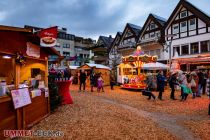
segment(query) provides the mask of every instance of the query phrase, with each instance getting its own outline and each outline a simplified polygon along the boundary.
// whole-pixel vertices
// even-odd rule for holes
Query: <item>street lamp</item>
[[[166,50],[164,51],[168,52],[168,47],[169,49],[169,68],[171,68],[171,58],[172,60],[171,53],[171,49],[173,38],[173,37],[177,36],[174,34],[167,34],[169,35],[165,35],[165,37],[170,38],[172,39],[168,42],[170,43],[165,45],[167,45],[167,48],[163,50]]]

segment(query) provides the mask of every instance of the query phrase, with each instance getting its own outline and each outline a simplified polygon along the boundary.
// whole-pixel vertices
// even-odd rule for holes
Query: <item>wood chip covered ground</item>
[[[163,140],[181,139],[185,140],[194,139],[201,139],[206,140],[210,138],[210,118],[207,114],[208,106],[208,97],[203,95],[201,98],[192,99],[190,95],[185,103],[178,100],[173,101],[169,99],[169,95],[170,91],[166,89],[163,95],[165,101],[153,100],[149,100],[138,91],[131,91],[122,89],[116,86],[114,90],[110,90],[110,87],[105,87],[105,92],[98,93],[96,92],[89,92],[90,88],[89,87],[85,93],[78,93],[78,86],[71,85],[70,90],[74,103],[71,105],[65,105],[58,108],[57,111],[33,127],[32,130],[58,130],[64,133],[64,137],[50,137],[50,139],[84,140],[110,140],[114,139],[121,140],[153,140],[151,139],[159,140]],[[178,90],[176,93],[176,98],[178,99],[180,94]],[[159,93],[153,92],[156,96]],[[33,139],[38,139],[38,137],[33,137]]]

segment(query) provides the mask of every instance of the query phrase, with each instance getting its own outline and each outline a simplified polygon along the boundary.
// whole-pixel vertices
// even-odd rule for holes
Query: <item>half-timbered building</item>
[[[136,42],[141,29],[141,27],[130,23],[127,23],[120,39],[120,41],[117,51],[118,49],[119,54],[122,56],[126,56],[132,54],[136,47]]]
[[[120,60],[121,59],[118,53],[118,49],[117,51],[119,45],[122,33],[123,32],[117,32],[117,33],[111,45],[109,53],[109,65],[110,67],[114,67],[120,63],[119,59]]]
[[[155,55],[158,57],[158,61],[165,63],[166,63],[166,58],[163,56],[167,56],[166,55],[164,51],[163,43],[165,42],[164,35],[164,26],[166,22],[166,19],[161,17],[154,14],[150,14],[147,19],[142,28],[139,35],[137,43],[137,46],[141,46],[141,48],[144,52],[146,54],[151,55]]]
[[[166,40],[167,44],[171,44],[171,55],[174,62],[176,60],[180,66],[182,70],[186,71],[190,71],[195,70],[197,66],[202,65],[210,65],[210,18],[208,15],[186,0],[180,0],[180,1],[170,16],[166,24],[165,28]]]

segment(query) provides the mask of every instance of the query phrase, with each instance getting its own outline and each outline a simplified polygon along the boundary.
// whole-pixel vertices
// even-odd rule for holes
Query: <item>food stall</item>
[[[0,139],[4,139],[3,132],[4,130],[27,129],[31,127],[45,117],[49,115],[50,112],[48,87],[48,56],[52,54],[53,55],[60,55],[52,48],[40,48],[39,43],[39,37],[30,30],[22,28],[5,26],[0,26],[0,81]]]
[[[117,82],[120,83],[122,88],[135,89],[144,89],[146,86],[144,82],[146,76],[142,68],[143,65],[147,63],[154,62],[158,61],[157,60],[157,56],[150,56],[142,53],[138,47],[137,50],[133,55],[122,57],[122,62],[121,64],[117,66]]]
[[[106,86],[110,85],[110,76],[111,68],[108,67],[100,64],[93,64],[87,63],[83,65],[79,67],[78,66],[78,70],[84,69],[87,75],[87,82],[86,80],[87,85],[90,85],[90,74],[92,68],[97,76],[100,72],[101,73],[104,81],[104,86]]]

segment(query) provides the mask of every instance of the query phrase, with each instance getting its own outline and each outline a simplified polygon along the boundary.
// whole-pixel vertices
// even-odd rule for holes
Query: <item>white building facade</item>
[[[195,70],[197,66],[204,65],[209,65],[210,47],[210,17],[206,14],[190,3],[187,1],[183,0],[178,3],[178,4],[169,18],[166,25],[165,31],[167,44],[171,44],[171,58],[179,64],[181,69],[185,71],[190,71]]]

